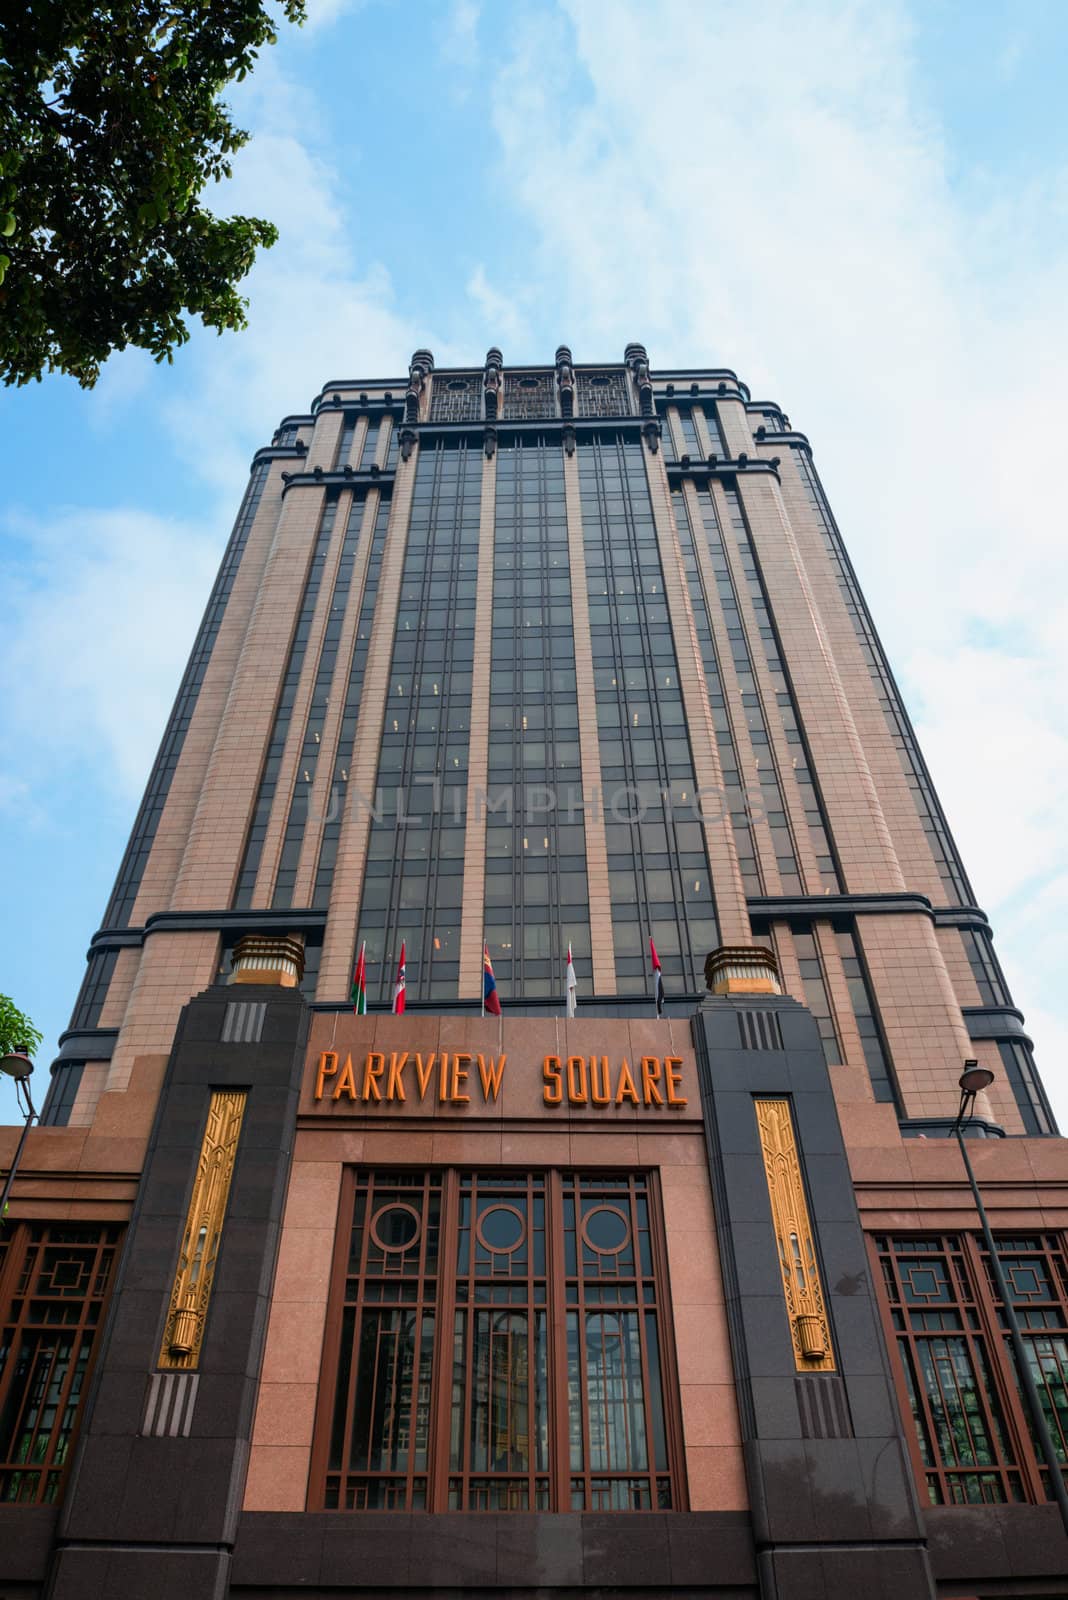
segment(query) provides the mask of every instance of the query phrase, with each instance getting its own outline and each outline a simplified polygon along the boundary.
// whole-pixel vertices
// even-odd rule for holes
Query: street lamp
[[[14,1079],[19,1104],[24,1116],[24,1124],[11,1165],[5,1180],[0,1203],[0,1226],[6,1217],[8,1201],[32,1123],[38,1118],[30,1094],[29,1079],[33,1071],[33,1063],[26,1049],[17,1049],[0,1057],[0,1072]]]
[[[950,1132],[956,1136],[970,1185],[997,1291],[1003,1306],[1016,1366],[1034,1433],[1040,1445],[1066,1534],[1068,1534],[1068,1497],[1062,1469],[1031,1367],[1027,1350],[966,1145],[964,1131],[973,1116],[975,1096],[994,1082],[994,1073],[972,1060],[966,1060],[959,1082],[961,1097],[957,1117]]]

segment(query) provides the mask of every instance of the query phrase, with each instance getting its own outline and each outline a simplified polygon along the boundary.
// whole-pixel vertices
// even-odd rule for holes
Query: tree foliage
[[[219,95],[230,81],[246,77],[261,47],[277,39],[271,14],[258,0],[5,0],[0,18],[0,378],[20,385],[56,369],[91,387],[110,352],[136,345],[162,361],[190,337],[184,314],[193,314],[219,332],[244,327],[246,304],[235,288],[253,264],[257,247],[273,244],[277,230],[262,218],[217,217],[199,201],[206,184],[230,176],[230,158],[249,138],[233,122]],[[305,0],[280,0],[278,13],[296,24],[305,19]]]
[[[0,1056],[18,1050],[24,1050],[31,1054],[40,1046],[43,1038],[42,1034],[8,996],[0,994]]]

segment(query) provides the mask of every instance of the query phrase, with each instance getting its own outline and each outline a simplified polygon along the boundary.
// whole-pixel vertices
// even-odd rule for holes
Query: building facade
[[[965,1060],[990,1068],[969,1143],[1050,1432],[1068,1467],[1068,1164],[1023,1029],[815,468],[808,439],[727,370],[651,371],[644,348],[628,345],[622,363],[509,368],[495,348],[479,370],[441,370],[420,350],[403,379],[330,383],[259,452],[134,828],[0,1233],[0,1584],[11,1600],[369,1594],[816,1600],[867,1591],[896,1600],[1068,1595],[1068,1545],[1028,1416],[965,1170],[950,1134]],[[488,954],[504,1015],[482,1013]],[[353,970],[362,951],[368,1008],[353,1012]],[[667,1003],[658,1016],[650,950],[656,948]],[[573,1016],[565,993],[567,950],[578,982]],[[403,956],[406,1008],[391,1014]]]

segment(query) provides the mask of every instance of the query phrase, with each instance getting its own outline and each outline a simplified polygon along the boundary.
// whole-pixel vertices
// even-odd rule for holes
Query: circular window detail
[[[403,1204],[392,1204],[384,1207],[374,1214],[371,1225],[371,1234],[378,1247],[386,1252],[406,1250],[418,1239],[421,1228],[420,1217],[413,1207]]]
[[[511,1253],[525,1240],[526,1226],[523,1216],[516,1208],[506,1205],[493,1206],[481,1213],[477,1222],[476,1233],[479,1241],[486,1250],[492,1253]]]
[[[624,1248],[630,1237],[630,1227],[629,1220],[625,1213],[611,1206],[599,1206],[586,1213],[581,1224],[582,1237],[587,1245],[598,1254],[614,1254]]]

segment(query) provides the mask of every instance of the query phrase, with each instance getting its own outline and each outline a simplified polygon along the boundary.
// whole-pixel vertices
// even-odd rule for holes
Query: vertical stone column
[[[578,709],[582,793],[583,799],[593,981],[594,994],[613,994],[616,988],[615,963],[595,687],[578,466],[572,433],[569,450],[565,445],[564,478]]]
[[[694,538],[695,549],[704,587],[709,600],[708,617],[715,647],[726,710],[747,800],[751,796],[760,802],[750,824],[765,894],[781,894],[781,881],[769,825],[764,815],[759,768],[744,711],[733,653],[719,599],[717,582],[703,528],[696,488],[692,479],[685,479],[683,490]],[[750,656],[754,656],[753,632],[747,629],[747,640]],[[730,844],[737,860],[733,827],[730,827]],[[739,594],[739,617],[743,615]],[[718,744],[714,753],[718,765]],[[705,697],[707,702],[707,682],[705,678]],[[720,790],[726,795],[720,778]]]
[[[131,915],[131,925],[143,925],[150,914],[168,908],[196,811],[204,789],[208,767],[246,636],[272,552],[283,502],[281,473],[285,460],[273,460],[203,679]]]
[[[805,807],[794,776],[795,746],[791,746],[786,739],[776,693],[769,669],[748,585],[723,501],[716,485],[713,491],[723,536],[724,547],[733,580],[768,735],[774,770],[779,782],[802,883],[809,894],[820,894],[822,885],[805,813]]]
[[[488,780],[488,746],[492,633],[496,491],[496,454],[483,459],[479,528],[479,560],[476,584],[475,635],[473,650],[472,680],[459,965],[459,995],[477,994],[481,992],[483,956],[485,875],[486,817],[485,803]]]
[[[751,1510],[763,1600],[798,1600],[869,1593],[904,1600],[934,1600],[935,1590],[913,1476],[830,1078],[812,1013],[786,998],[709,998],[692,1019]],[[800,1337],[798,1308],[787,1296],[779,1229],[767,1164],[767,1132],[757,1116],[758,1099],[785,1104],[796,1141],[796,1172],[782,1171],[815,1242],[827,1344],[809,1360]],[[752,1020],[741,1028],[740,1011]]]
[[[840,588],[837,569],[826,548],[819,513],[811,506],[798,475],[795,450],[782,451],[772,440],[755,448],[763,455],[781,454],[781,494],[811,589],[875,783],[883,813],[907,886],[938,904],[945,902],[946,894],[903,769],[902,762]]]
[[[907,1116],[944,1118],[955,1114],[962,1061],[977,1054],[969,1037],[931,918],[919,912],[889,916],[858,916],[857,927]],[[1009,1085],[1000,1071],[988,1094],[995,1119],[1009,1132],[1022,1132],[1022,1122]]]
[[[769,473],[739,474],[738,490],[794,687],[842,870],[844,890],[851,893],[900,891],[906,887],[856,724],[776,479]]]
[[[342,1000],[349,994],[353,957],[371,817],[368,803],[374,795],[412,499],[420,449],[415,440],[407,457],[399,460],[379,579],[375,617],[365,672],[346,797],[318,978],[317,997],[324,1000]]]
[[[255,909],[270,908],[285,833],[292,805],[324,635],[331,615],[333,596],[353,500],[351,491],[343,490],[339,494],[333,523],[322,571],[276,782],[274,800],[263,845],[251,905]]]
[[[366,438],[369,428],[369,419],[367,415],[361,415],[357,418],[347,460],[339,460],[338,466],[343,469],[345,465],[351,465],[355,468],[361,458]]]
[[[702,823],[712,876],[721,945],[738,946],[752,943],[744,886],[739,869],[731,824],[724,802],[725,795],[705,677],[690,599],[683,571],[681,547],[672,512],[669,487],[662,452],[653,450],[648,436],[642,441],[649,489],[663,572],[665,593],[678,665],[681,691],[699,795],[712,798],[712,803],[705,802]]]
[[[112,1093],[127,1089],[137,1057],[144,1054],[167,1054],[173,1045],[175,1027],[183,1007],[192,995],[214,982],[219,962],[219,933],[210,930],[158,932],[146,938],[103,1089]]]
[[[365,499],[359,539],[354,562],[347,608],[338,644],[337,658],[323,727],[316,771],[308,801],[308,814],[293,894],[293,904],[298,907],[310,905],[325,823],[331,806],[343,804],[343,794],[333,795],[334,770],[360,614],[363,606],[368,568],[381,495],[378,489],[370,489]]]
[[[230,904],[292,637],[324,507],[325,493],[321,487],[302,485],[291,489],[284,502],[274,543],[236,669],[190,832],[172,901],[174,909],[214,908]]]
[[[332,408],[318,413],[307,457],[306,470],[313,471],[318,467],[327,472],[334,469],[344,419],[342,410]]]
[[[181,1595],[186,1600],[219,1600],[225,1595],[245,1479],[251,1429],[295,1125],[309,1014],[297,990],[248,985],[199,994],[184,1010],[166,1077],[107,1324],[102,1331],[78,1444],[60,1516],[48,1594],[51,1600],[142,1600],[147,1595]],[[232,1090],[246,1093],[199,1354],[183,1371],[167,1363],[162,1345],[188,1209],[213,1092]],[[226,1010],[231,1003],[262,1010],[254,1042],[227,1043]]]

